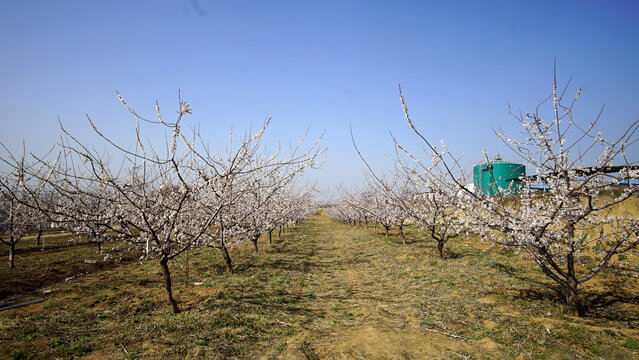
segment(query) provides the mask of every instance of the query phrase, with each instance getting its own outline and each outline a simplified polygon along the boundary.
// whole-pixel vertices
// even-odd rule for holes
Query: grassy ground
[[[511,254],[489,249],[473,239],[453,239],[450,246],[454,256],[439,260],[434,243],[413,229],[408,230],[409,245],[402,245],[399,236],[384,237],[381,228],[354,227],[337,223],[322,217],[315,217],[284,233],[271,247],[262,239],[259,255],[248,246],[230,250],[237,266],[237,274],[225,275],[221,254],[211,249],[195,251],[173,263],[176,297],[183,312],[171,315],[163,291],[160,269],[156,262],[104,261],[100,267],[95,245],[80,244],[61,248],[44,255],[38,251],[19,252],[14,271],[0,269],[1,282],[12,281],[19,290],[2,298],[21,302],[44,297],[44,302],[0,313],[0,353],[12,358],[60,358],[83,357],[98,359],[172,358],[255,359],[393,359],[463,358],[483,359],[629,359],[639,357],[639,281],[608,272],[584,289],[589,309],[581,319],[565,315],[560,304],[540,271]],[[72,268],[74,263],[94,266],[68,276],[29,285],[29,279],[41,269]],[[52,290],[45,296],[41,290]]]

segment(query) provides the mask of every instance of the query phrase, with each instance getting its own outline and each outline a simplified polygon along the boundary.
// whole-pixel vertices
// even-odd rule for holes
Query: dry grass
[[[0,313],[0,353],[15,358],[120,358],[354,359],[496,358],[549,359],[593,358],[624,359],[639,358],[639,281],[609,271],[584,289],[590,308],[583,319],[567,316],[543,275],[534,266],[509,253],[488,248],[474,239],[453,239],[449,244],[452,254],[445,260],[438,259],[436,244],[411,228],[407,230],[409,245],[402,245],[399,235],[383,236],[383,228],[351,227],[317,215],[283,234],[271,248],[262,240],[259,256],[248,247],[235,249],[231,253],[238,267],[236,275],[225,275],[221,255],[211,250],[194,251],[189,255],[188,275],[185,256],[172,264],[178,301],[184,311],[177,315],[170,314],[164,296],[159,268],[155,262],[118,264],[45,287],[53,291],[42,303]],[[18,301],[42,296],[40,290],[12,295]],[[58,248],[59,258],[71,261],[65,254],[83,247]],[[95,252],[95,246],[84,246],[86,253],[79,256]],[[19,265],[13,276],[20,277],[24,268]],[[29,262],[23,257],[18,264]]]

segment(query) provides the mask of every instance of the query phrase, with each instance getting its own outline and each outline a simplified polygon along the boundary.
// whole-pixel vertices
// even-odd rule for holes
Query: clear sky
[[[507,104],[527,112],[551,92],[553,61],[556,56],[560,82],[573,76],[573,93],[580,86],[584,91],[576,113],[583,122],[591,121],[604,103],[606,107],[601,121],[603,134],[617,135],[629,122],[639,119],[639,3],[635,1],[221,1],[197,0],[147,1],[3,1],[0,5],[0,142],[17,151],[24,139],[29,150],[40,153],[57,141],[58,118],[77,136],[93,142],[84,114],[89,114],[105,133],[126,143],[131,141],[134,122],[117,100],[116,89],[139,112],[153,118],[156,99],[167,117],[176,113],[178,89],[194,109],[188,122],[199,125],[212,144],[225,144],[231,127],[240,132],[273,116],[268,142],[286,144],[299,138],[310,124],[314,138],[326,130],[327,157],[322,170],[311,175],[324,189],[343,182],[347,186],[361,182],[363,170],[350,142],[349,123],[353,126],[361,150],[380,170],[390,165],[383,154],[392,152],[389,130],[415,150],[420,146],[405,123],[396,87],[401,83],[414,121],[434,142],[444,138],[454,152],[463,153],[466,166],[480,161],[482,149],[509,156],[492,132],[496,126],[515,132],[515,123],[508,114]]]

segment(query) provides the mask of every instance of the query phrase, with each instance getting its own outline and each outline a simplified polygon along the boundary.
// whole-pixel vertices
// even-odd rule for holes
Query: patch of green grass
[[[51,348],[57,348],[63,345],[65,345],[62,340],[56,337],[51,339],[47,342],[47,346]]]
[[[59,304],[57,303],[58,302],[52,301],[47,303],[42,307],[45,309],[50,310],[48,309],[53,309],[59,307]]]
[[[575,326],[568,324],[562,324],[563,328],[567,330],[562,334],[564,338],[574,341],[579,341],[583,340],[584,336],[584,334],[583,330],[576,326]]]
[[[89,344],[91,340],[90,338],[82,338],[70,345],[69,351],[76,357],[81,357],[86,355],[91,352],[91,347]]]
[[[234,342],[238,340],[239,338],[240,337],[236,334],[230,332],[226,332],[224,335],[224,339],[229,342]]]
[[[629,349],[635,350],[639,350],[639,341],[635,340],[628,340],[623,344],[621,345]]]
[[[511,358],[518,354],[518,351],[511,347],[507,346],[503,348],[503,354],[507,356],[507,357],[511,357]]]
[[[240,313],[236,314],[232,312],[222,312],[213,318],[209,323],[211,327],[218,328],[242,328],[253,327],[257,318],[250,316]]]
[[[286,350],[286,343],[282,343],[281,345],[276,346],[274,350],[275,350],[276,354],[280,354]]]
[[[454,288],[458,285],[456,283],[450,280],[446,279],[442,279],[441,282],[445,284],[451,288]]]
[[[604,351],[600,349],[600,348],[596,346],[592,346],[591,348],[590,346],[590,352],[594,355],[595,355],[599,356],[604,354]]]
[[[434,321],[430,319],[426,318],[425,318],[420,321],[420,324],[425,327],[432,327],[434,325]]]

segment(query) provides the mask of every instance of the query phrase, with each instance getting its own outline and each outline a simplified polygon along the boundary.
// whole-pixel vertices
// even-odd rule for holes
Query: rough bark
[[[577,281],[573,279],[568,279],[567,283],[562,288],[564,299],[566,303],[567,309],[570,315],[577,316],[581,316],[581,304],[578,295],[577,287],[578,285]]]
[[[167,298],[172,308],[173,313],[175,314],[179,313],[179,309],[176,301],[173,297],[172,290],[172,284],[169,267],[168,266],[168,257],[162,257],[159,262],[163,272],[164,277],[165,287]]]

